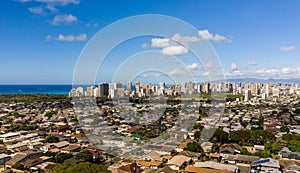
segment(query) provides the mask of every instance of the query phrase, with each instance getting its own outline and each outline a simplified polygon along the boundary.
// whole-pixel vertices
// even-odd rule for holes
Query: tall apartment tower
[[[245,90],[245,96],[244,101],[249,101],[251,98],[251,90],[249,89],[247,90]]]
[[[135,85],[136,94],[137,93],[139,93],[141,89],[140,84],[140,82],[138,80]]]
[[[159,82],[158,84],[159,88],[164,90],[165,88],[165,83],[163,82]]]
[[[109,84],[107,83],[99,83],[98,86],[99,92],[99,96],[102,97],[107,97],[109,94]]]
[[[130,80],[127,84],[127,89],[131,94],[132,90],[132,82]]]

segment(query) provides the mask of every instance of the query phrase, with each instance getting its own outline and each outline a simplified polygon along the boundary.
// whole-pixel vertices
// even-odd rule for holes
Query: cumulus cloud
[[[78,0],[15,0],[22,3],[33,2],[40,5],[37,7],[30,7],[29,10],[31,13],[39,15],[45,15],[47,10],[53,13],[56,13],[58,11],[56,7],[57,6],[66,6],[70,4],[79,4],[80,1]]]
[[[54,25],[67,24],[75,23],[79,21],[76,16],[75,16],[71,14],[65,14],[63,15],[56,15],[52,21],[50,22]]]
[[[50,41],[54,40],[59,41],[66,41],[70,42],[75,41],[85,41],[87,40],[87,36],[84,32],[83,34],[75,35],[66,35],[60,34],[56,37],[52,37],[51,35],[47,35],[46,37],[46,41]]]
[[[174,34],[171,38],[173,41],[181,43],[187,45],[190,43],[199,41],[199,38],[192,36],[182,36],[178,33]]]
[[[87,27],[91,27],[96,28],[100,25],[99,24],[98,22],[90,22],[84,25]]]
[[[231,70],[233,71],[237,71],[238,70],[238,66],[234,63],[231,63]]]
[[[170,44],[170,39],[168,38],[152,38],[151,41],[151,47],[155,47],[159,48],[166,47],[170,45],[169,42]]]
[[[257,62],[253,61],[250,61],[246,63],[249,65],[257,65]]]
[[[204,40],[208,40],[218,42],[224,41],[226,42],[230,42],[232,41],[228,38],[227,38],[224,36],[217,34],[214,35],[208,32],[210,31],[206,30],[201,30],[199,31],[198,32],[198,33],[201,39]]]
[[[182,75],[187,74],[187,71],[178,69],[179,68],[175,68],[168,73],[170,75]]]
[[[238,70],[236,70],[234,71],[225,73],[225,76],[228,77],[240,77],[244,76],[244,74]]]
[[[146,43],[144,43],[144,45],[143,43],[141,47],[145,49],[146,49],[150,46]]]
[[[152,38],[151,41],[151,47],[156,48],[163,48],[161,52],[165,55],[173,56],[187,54],[188,52],[188,48],[187,48],[190,43],[199,41],[199,38],[192,36],[182,36],[178,33],[176,33],[170,38]]]
[[[45,15],[44,8],[44,7],[39,6],[37,7],[29,7],[28,9],[31,13],[41,15]]]
[[[197,63],[193,63],[191,64],[186,66],[187,69],[190,70],[196,70],[200,69],[200,67]]]
[[[61,6],[65,6],[69,4],[79,4],[80,1],[78,0],[16,0],[16,1],[24,3],[31,2],[36,2],[50,4]]]
[[[147,78],[158,77],[163,76],[159,73],[146,73],[142,75],[142,77]]]
[[[280,78],[299,78],[300,76],[300,69],[299,67],[295,68],[286,67],[279,69],[272,68],[270,69],[264,69],[266,68],[260,69],[255,71],[254,74],[260,77]]]
[[[281,52],[282,51],[291,51],[295,50],[295,47],[293,46],[284,46],[279,48]]]
[[[164,47],[162,51],[162,52],[164,55],[175,56],[186,54],[188,53],[188,49],[186,47],[182,46],[167,46],[169,47]]]

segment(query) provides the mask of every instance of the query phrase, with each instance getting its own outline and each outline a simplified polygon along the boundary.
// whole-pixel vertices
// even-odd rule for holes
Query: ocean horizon
[[[69,93],[69,92],[72,88],[72,84],[0,84],[0,93],[1,95],[6,94],[55,94],[64,95]]]

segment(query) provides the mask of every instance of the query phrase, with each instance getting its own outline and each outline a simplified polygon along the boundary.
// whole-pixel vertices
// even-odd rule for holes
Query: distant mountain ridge
[[[234,79],[226,79],[227,82],[238,83],[270,83],[268,82],[273,83],[291,84],[300,84],[300,78],[296,78],[282,79],[278,79],[270,78],[266,79],[254,78],[236,78]]]

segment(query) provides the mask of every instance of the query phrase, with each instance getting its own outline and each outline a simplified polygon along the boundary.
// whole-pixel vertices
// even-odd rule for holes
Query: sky
[[[95,82],[104,82],[136,80],[155,82],[161,80],[171,80],[172,75],[176,77],[188,74],[205,81],[205,75],[212,75],[207,72],[211,65],[207,61],[202,65],[189,49],[192,45],[203,41],[208,42],[220,61],[225,78],[244,78],[248,77],[263,78],[300,78],[300,22],[300,1],[294,0],[229,0],[225,1],[201,0],[104,0],[0,0],[0,6],[0,84],[13,84],[17,83],[32,84],[70,84],[73,80],[73,73],[76,68],[78,59],[83,51],[103,29],[120,20],[131,16],[147,14],[156,14],[169,16],[180,19],[196,28],[197,32],[190,35],[185,35],[175,28],[170,29],[170,34],[166,37],[148,35],[130,39],[112,48],[111,52],[106,56],[95,76]],[[145,63],[150,63],[157,60],[158,67],[152,70],[136,71],[136,77],[124,76],[137,66],[146,68]],[[120,28],[115,32],[126,33],[139,28],[138,24],[134,26],[125,26]],[[107,40],[99,38],[102,42],[118,40],[117,34],[112,34]],[[146,61],[140,61],[143,57]],[[190,79],[188,75],[184,79]],[[89,70],[88,65],[85,70]]]

